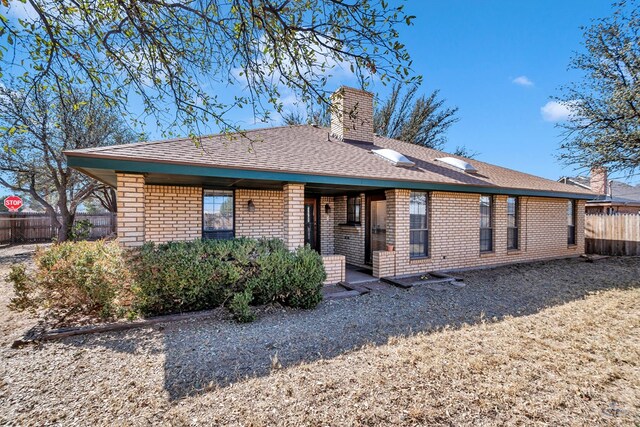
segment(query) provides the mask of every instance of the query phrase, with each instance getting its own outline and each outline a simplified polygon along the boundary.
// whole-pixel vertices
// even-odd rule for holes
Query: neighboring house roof
[[[114,171],[144,172],[183,175],[220,176],[239,179],[292,181],[327,184],[337,184],[392,188],[439,189],[457,191],[542,195],[588,199],[593,197],[592,191],[471,159],[464,159],[477,169],[477,173],[471,174],[437,160],[450,154],[384,137],[374,136],[374,144],[341,141],[329,136],[330,129],[309,125],[298,125],[247,131],[245,135],[218,135],[203,137],[198,147],[191,138],[186,138],[66,151],[70,165],[113,185],[116,181]],[[394,166],[391,162],[371,153],[371,148],[390,148],[403,154],[416,164],[412,168]]]
[[[608,204],[631,205],[640,205],[640,186],[633,186],[617,180],[610,180],[607,189],[610,194],[604,195],[597,195],[593,199],[586,201],[591,204]],[[590,188],[590,177],[582,176],[575,177],[566,177],[560,179],[570,185],[573,185],[588,189]]]

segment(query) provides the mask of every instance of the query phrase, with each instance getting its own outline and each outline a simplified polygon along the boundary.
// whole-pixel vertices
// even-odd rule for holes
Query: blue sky
[[[556,160],[561,139],[559,130],[553,121],[563,116],[560,108],[547,108],[544,116],[541,109],[558,93],[561,86],[580,76],[567,70],[572,53],[582,49],[582,25],[588,25],[591,19],[610,15],[612,8],[607,0],[466,1],[460,0],[407,2],[408,11],[417,17],[413,28],[405,39],[414,60],[414,69],[424,76],[424,89],[430,90],[438,88],[449,103],[458,106],[461,120],[449,132],[449,149],[461,144],[480,154],[477,159],[552,179],[574,173],[571,167],[565,168]]]

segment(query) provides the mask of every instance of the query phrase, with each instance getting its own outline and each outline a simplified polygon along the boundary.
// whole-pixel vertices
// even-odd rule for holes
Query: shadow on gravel
[[[500,320],[506,316],[521,316],[535,313],[545,308],[566,303],[596,291],[640,286],[640,258],[612,258],[591,263],[576,259],[533,263],[460,273],[468,286],[461,289],[451,287],[441,292],[418,286],[405,291],[395,288],[386,294],[372,294],[349,299],[323,302],[317,309],[308,311],[272,310],[251,324],[238,324],[228,320],[212,320],[170,324],[163,331],[165,362],[165,388],[173,400],[199,393],[213,387],[223,387],[249,377],[268,375],[274,366],[286,367],[315,360],[332,358],[370,343],[385,344],[390,337],[434,330],[446,325],[457,327],[465,323],[474,324],[484,318]]]

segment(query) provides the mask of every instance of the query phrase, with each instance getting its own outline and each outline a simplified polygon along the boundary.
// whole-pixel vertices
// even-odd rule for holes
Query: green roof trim
[[[461,185],[397,180],[372,179],[324,175],[319,175],[274,171],[268,171],[211,167],[183,164],[154,162],[80,156],[67,154],[67,164],[73,168],[85,168],[137,173],[157,173],[171,175],[178,175],[275,181],[369,187],[380,188],[399,188],[403,189],[477,193],[504,195],[549,197],[587,200],[592,199],[592,195],[565,192],[497,187],[493,186]]]

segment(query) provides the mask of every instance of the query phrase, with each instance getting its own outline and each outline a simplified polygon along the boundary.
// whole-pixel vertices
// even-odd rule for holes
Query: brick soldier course
[[[202,139],[202,151],[190,138],[70,151],[66,153],[71,166],[117,188],[119,242],[126,247],[137,247],[148,241],[192,240],[203,237],[203,217],[205,190],[215,188],[233,199],[232,236],[281,238],[288,249],[294,250],[309,241],[322,256],[329,284],[345,280],[345,262],[363,267],[369,258],[374,277],[384,277],[580,255],[584,252],[584,205],[594,194],[589,190],[517,172],[474,160],[464,159],[478,170],[474,175],[439,160],[449,154],[373,135],[373,94],[343,86],[333,96],[331,129],[314,126],[293,126],[251,131],[250,140],[240,137],[231,142],[222,135]],[[427,193],[428,257],[411,258],[410,201],[413,190]],[[374,251],[368,256],[369,199],[386,200],[386,244],[393,246],[393,251]],[[485,194],[492,199],[492,251],[480,252],[480,198]],[[517,197],[518,249],[507,250],[507,200],[508,196]],[[371,153],[381,147],[400,152],[416,165],[402,168]],[[349,197],[360,197],[360,223],[348,223],[347,216]],[[575,244],[568,244],[568,205],[575,203]]]

